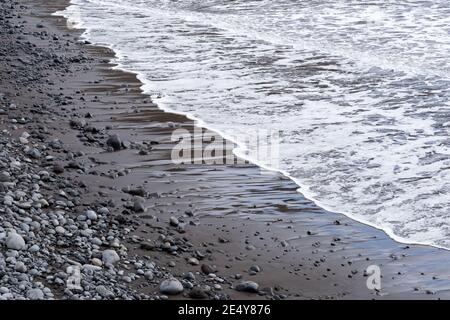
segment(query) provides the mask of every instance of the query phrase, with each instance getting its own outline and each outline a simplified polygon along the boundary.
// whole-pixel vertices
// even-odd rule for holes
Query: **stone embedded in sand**
[[[251,272],[259,273],[261,270],[261,268],[257,265],[252,265],[249,269],[250,273]]]
[[[116,134],[111,136],[110,136],[107,141],[106,144],[114,150],[116,151],[121,150],[122,146],[122,142],[118,135]]]
[[[206,291],[201,288],[197,287],[194,287],[189,293],[189,297],[193,299],[204,299],[208,298]]]
[[[259,288],[259,286],[256,282],[250,281],[243,281],[241,282],[235,286],[235,290],[243,292],[257,293]]]
[[[149,270],[144,273],[144,277],[148,280],[153,280],[154,276],[153,272],[150,270]]]
[[[120,261],[120,257],[119,256],[115,250],[104,250],[102,254],[102,260],[105,265],[113,265]]]
[[[98,294],[104,298],[109,298],[114,297],[114,293],[110,290],[104,286],[102,285],[100,285],[96,287],[96,291]]]
[[[160,285],[160,292],[164,294],[175,295],[180,293],[184,290],[183,286],[180,281],[174,278],[172,279],[164,280]]]
[[[60,174],[64,172],[64,168],[63,166],[59,164],[55,164],[53,167],[53,172],[57,174]]]
[[[198,265],[199,263],[198,259],[197,259],[193,257],[192,257],[188,259],[188,263],[192,265]]]
[[[11,233],[10,233],[6,240],[6,245],[8,249],[15,250],[21,250],[25,249],[26,243],[25,245],[25,240],[18,234],[14,232],[13,232]]]
[[[98,214],[103,215],[108,215],[110,212],[108,208],[104,207],[101,208],[97,210]]]
[[[179,225],[179,220],[175,217],[171,216],[173,217],[170,217],[169,221],[170,225],[175,227]]]

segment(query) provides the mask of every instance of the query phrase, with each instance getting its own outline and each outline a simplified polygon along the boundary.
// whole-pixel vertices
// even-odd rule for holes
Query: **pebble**
[[[58,225],[55,229],[56,232],[60,234],[65,234],[66,232],[67,231],[63,228],[65,227],[59,226]]]
[[[154,275],[152,271],[148,270],[150,271],[146,271],[144,274],[144,277],[148,280],[152,280],[154,279]]]
[[[189,293],[189,297],[195,299],[206,299],[208,298],[208,294],[202,289],[198,287],[194,287]]]
[[[40,249],[39,245],[35,245],[37,244],[33,245],[28,249],[28,250],[33,253],[38,252]]]
[[[105,265],[110,266],[108,265],[113,265],[120,261],[120,257],[115,250],[104,250],[102,254],[102,260]]]
[[[20,261],[16,263],[14,269],[16,269],[14,270],[18,272],[25,273],[27,270],[27,268],[23,262]]]
[[[31,289],[27,291],[27,295],[28,299],[33,300],[40,300],[44,299],[44,294],[42,290],[38,288],[34,289]]]
[[[108,215],[110,212],[108,208],[104,207],[101,208],[97,210],[98,214],[103,215]]]
[[[235,286],[235,290],[243,292],[257,293],[259,288],[259,286],[256,282],[250,281],[243,281],[241,282]]]
[[[202,264],[201,266],[201,270],[203,273],[207,275],[212,274],[215,272],[215,269],[211,266],[207,264]]]
[[[10,233],[6,240],[6,245],[8,249],[17,250],[21,250],[25,249],[26,246],[25,241],[22,236],[14,232]]]
[[[59,164],[55,164],[53,167],[53,172],[57,174],[61,174],[65,172],[63,171],[65,171],[63,166]]]
[[[0,175],[0,182],[9,182],[11,178],[9,174],[10,173],[5,172],[1,172]]]
[[[188,259],[188,263],[192,265],[198,265],[199,263],[198,259],[197,259],[193,257],[192,257]]]
[[[145,207],[142,200],[140,199],[136,199],[134,200],[133,211],[137,213],[142,213],[146,211]]]
[[[96,212],[92,210],[87,210],[85,214],[88,219],[91,220],[97,220],[98,217]]]
[[[172,216],[173,217],[170,217],[169,221],[170,225],[175,227],[179,225],[179,221],[176,217]]]
[[[106,142],[106,144],[110,147],[115,151],[117,151],[122,149],[122,142],[118,135],[116,134],[111,136],[110,136]]]
[[[262,270],[261,269],[260,267],[256,265],[252,265],[249,269],[249,271],[253,272],[258,273]]]
[[[172,279],[164,280],[160,285],[160,292],[164,294],[172,295],[176,295],[180,293],[184,290],[183,286],[180,281],[174,278]]]
[[[96,287],[96,291],[98,294],[104,298],[109,298],[114,297],[114,293],[111,290],[107,289],[104,285],[100,285]]]
[[[95,266],[101,267],[103,264],[102,260],[101,260],[97,258],[93,258],[91,261],[91,263]]]

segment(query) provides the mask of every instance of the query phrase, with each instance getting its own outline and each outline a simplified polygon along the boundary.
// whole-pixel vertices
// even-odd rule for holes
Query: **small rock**
[[[9,173],[5,172],[1,172],[0,175],[0,182],[10,182],[10,180],[11,178]]]
[[[114,296],[114,293],[110,290],[108,289],[104,286],[102,285],[100,285],[96,287],[96,292],[101,296],[104,298],[110,298]]]
[[[188,259],[188,263],[192,265],[197,265],[199,264],[199,260],[193,257],[192,257]]]
[[[198,287],[194,287],[189,293],[189,297],[195,299],[204,299],[208,298],[208,296],[206,292],[202,289]]]
[[[142,200],[137,198],[137,199],[134,200],[133,211],[137,213],[141,213],[145,212],[145,207]]]
[[[184,290],[183,286],[180,281],[174,278],[172,279],[164,280],[160,285],[160,292],[164,294],[172,295],[176,295],[180,293]]]
[[[97,220],[98,217],[96,212],[92,210],[87,210],[85,214],[88,219],[91,220]]]
[[[122,146],[122,142],[119,137],[118,135],[113,135],[109,137],[106,143],[109,146],[114,150],[116,151],[121,150]]]
[[[11,233],[10,233],[6,240],[6,245],[8,249],[15,250],[21,250],[25,249],[26,243],[25,245],[25,240],[18,234],[14,232],[13,232]]]
[[[25,273],[27,270],[27,268],[24,263],[19,261],[19,262],[16,263],[14,269],[16,269],[14,270],[18,272]]]
[[[207,264],[202,264],[201,269],[202,272],[207,275],[211,274],[215,272],[215,269],[211,266]]]
[[[257,293],[259,288],[259,286],[256,282],[250,281],[243,281],[241,282],[235,286],[235,290],[243,292]]]
[[[64,168],[63,166],[59,164],[55,164],[53,167],[53,172],[57,174],[60,174],[64,173]]]
[[[93,258],[91,261],[94,266],[96,266],[101,267],[103,263],[101,262],[103,261],[97,258]]]
[[[249,271],[256,272],[254,273],[258,273],[262,270],[261,269],[260,267],[256,265],[252,265],[249,269]]]
[[[32,245],[29,249],[30,252],[35,253],[33,252],[37,252],[41,249],[40,248],[39,246],[35,244],[36,245]]]
[[[34,289],[32,289],[28,290],[27,295],[28,299],[33,300],[40,300],[44,299],[44,294],[42,290],[38,288]]]
[[[60,234],[65,234],[66,230],[61,226],[57,226],[55,229],[56,232]]]
[[[169,221],[170,225],[175,227],[179,225],[179,222],[177,218],[172,216]]]
[[[153,272],[149,270],[148,272],[147,270],[144,274],[144,277],[148,280],[153,280],[154,276]]]
[[[104,207],[101,208],[97,210],[98,214],[104,215],[108,215],[110,212],[108,208]]]
[[[113,265],[120,261],[120,258],[116,251],[112,250],[104,250],[102,254],[102,260],[105,265]]]

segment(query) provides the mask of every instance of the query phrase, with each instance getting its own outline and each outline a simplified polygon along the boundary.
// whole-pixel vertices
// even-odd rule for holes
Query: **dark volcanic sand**
[[[182,116],[161,111],[139,89],[141,85],[135,75],[112,69],[108,61],[115,56],[109,49],[78,42],[81,31],[67,29],[65,19],[49,15],[65,7],[67,0],[56,4],[51,1],[26,1],[27,8],[20,9],[17,1],[11,11],[22,15],[8,17],[11,24],[26,21],[24,27],[1,35],[2,44],[0,93],[17,105],[18,111],[1,116],[0,129],[8,128],[16,139],[24,129],[19,123],[13,128],[7,117],[35,117],[25,126],[27,131],[38,126],[39,121],[47,121],[48,132],[45,143],[57,138],[65,144],[63,150],[50,151],[57,163],[68,165],[67,153],[81,151],[82,155],[74,157],[83,170],[67,168],[62,176],[74,184],[85,183],[79,203],[68,211],[74,214],[106,205],[118,220],[127,254],[122,252],[121,260],[114,270],[124,270],[124,274],[137,273],[132,261],[146,259],[155,263],[154,279],[118,280],[124,286],[143,294],[134,298],[160,298],[159,288],[160,282],[172,276],[180,280],[190,271],[195,275],[194,285],[209,286],[208,298],[257,299],[261,298],[292,299],[381,299],[420,298],[433,299],[450,297],[450,271],[446,263],[450,258],[450,252],[430,247],[399,244],[386,236],[383,232],[320,208],[296,191],[297,187],[291,180],[277,174],[263,174],[256,166],[194,165],[175,165],[170,161],[172,124],[192,130],[195,123]],[[146,213],[135,213],[123,207],[134,198],[121,190],[128,186],[144,186]],[[57,62],[49,63],[47,59],[39,64],[23,50],[14,50],[15,43],[28,41],[45,51],[51,50]],[[367,289],[365,271],[368,265],[379,265],[382,273],[381,292]],[[132,142],[132,147],[115,152],[107,151],[105,143],[110,134],[119,134],[122,140]],[[241,273],[242,279],[257,282],[264,293],[243,293],[232,288],[241,281],[234,278]],[[86,121],[99,132],[69,126],[72,119]],[[64,291],[64,285],[48,283],[57,298],[70,298]],[[201,273],[201,264],[212,265],[218,279]],[[169,219],[173,216],[186,223],[183,230],[169,225]],[[247,270],[255,264],[262,270],[251,276]],[[169,298],[187,298],[190,291],[187,287],[183,293]],[[44,112],[38,116],[34,113],[35,105],[43,106]],[[146,155],[139,155],[139,149],[153,147]],[[199,260],[199,265],[192,265],[186,260],[193,257]],[[166,242],[171,242],[173,252],[163,249]],[[69,251],[82,251],[87,249],[73,245]],[[37,78],[27,80],[16,72]],[[105,241],[99,251],[111,248]],[[65,265],[55,265],[56,272],[64,269]],[[84,118],[88,112],[93,118]],[[90,261],[77,261],[83,265]],[[0,252],[7,252],[2,246]]]

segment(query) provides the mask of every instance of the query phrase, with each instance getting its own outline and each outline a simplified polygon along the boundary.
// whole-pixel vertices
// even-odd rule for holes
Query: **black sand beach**
[[[450,297],[450,270],[446,267],[450,256],[448,251],[430,247],[397,243],[381,231],[320,208],[297,192],[297,186],[290,180],[278,174],[263,174],[258,167],[251,165],[174,165],[171,160],[171,134],[174,128],[193,130],[195,124],[185,117],[161,111],[140,89],[141,84],[133,74],[113,69],[109,61],[115,57],[111,50],[80,41],[81,30],[67,29],[65,19],[50,14],[67,6],[68,1],[31,0],[23,2],[5,0],[0,5],[0,73],[0,128],[3,133],[1,139],[0,172],[6,172],[0,191],[0,289],[0,298],[59,299],[380,299],[441,299]],[[367,289],[365,271],[371,264],[381,268],[381,290]],[[67,289],[70,266],[81,267],[81,289]],[[8,236],[13,228],[24,240],[25,244],[16,248],[8,246]],[[121,139],[120,150],[108,150],[107,139],[116,133]],[[37,183],[46,203],[31,199]],[[170,289],[160,291],[163,280],[177,278]],[[20,167],[14,167],[14,161],[22,162]]]

